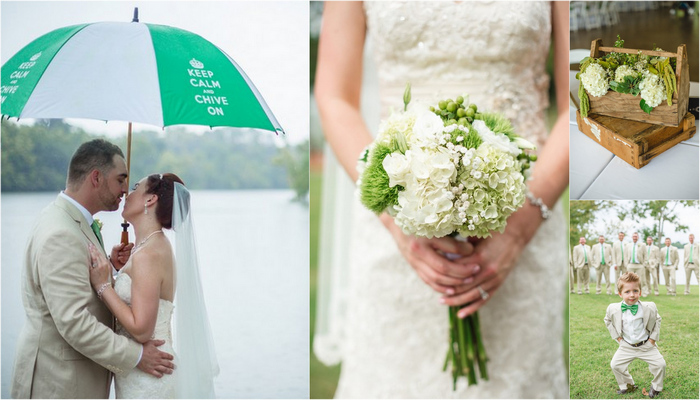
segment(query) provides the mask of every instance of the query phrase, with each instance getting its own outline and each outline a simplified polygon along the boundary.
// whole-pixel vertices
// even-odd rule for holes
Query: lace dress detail
[[[133,368],[115,376],[116,398],[128,399],[139,398],[176,398],[177,369],[170,375],[165,375],[160,379],[144,372],[137,368]],[[174,306],[172,302],[160,298],[156,324],[152,339],[165,340],[165,344],[159,347],[159,350],[175,355],[173,348],[173,343],[171,331],[171,322]],[[131,307],[131,290],[132,282],[130,276],[124,271],[130,266],[130,260],[119,273],[116,278],[114,288],[118,296]],[[116,333],[133,339],[126,329],[117,320]],[[177,356],[174,361],[177,366]]]
[[[562,344],[566,261],[564,216],[560,207],[555,207],[552,217],[543,224],[522,254],[507,280],[480,311],[483,338],[489,360],[490,379],[469,388],[463,378],[453,393],[451,372],[441,372],[449,340],[447,308],[438,302],[440,295],[424,284],[398,251],[396,244],[376,216],[355,202],[353,228],[350,245],[348,307],[341,376],[336,396],[340,398],[569,398]],[[481,108],[502,112],[513,122],[517,133],[541,145],[547,136],[542,110],[547,106],[548,79],[544,69],[550,42],[550,6],[546,3],[367,2],[365,6],[370,38],[374,42],[383,112],[402,107],[402,94],[407,80],[412,84],[413,99],[430,101],[465,93]]]

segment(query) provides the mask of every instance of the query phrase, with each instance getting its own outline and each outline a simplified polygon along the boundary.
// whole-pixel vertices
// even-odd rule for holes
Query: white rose
[[[385,157],[382,163],[384,169],[387,173],[390,179],[389,187],[393,187],[397,185],[406,186],[406,176],[410,171],[410,162],[407,157],[407,156],[398,152],[394,152]],[[406,152],[409,156],[410,150]]]
[[[477,131],[484,144],[489,145],[501,151],[510,153],[517,156],[521,151],[515,143],[511,142],[509,138],[505,135],[492,132],[485,123],[483,120],[475,120],[472,125]]]

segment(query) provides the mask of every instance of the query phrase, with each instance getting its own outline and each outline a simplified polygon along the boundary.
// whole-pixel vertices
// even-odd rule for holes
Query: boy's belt
[[[648,338],[644,340],[635,344],[632,344],[628,342],[629,345],[633,347],[639,347],[645,344],[649,339],[650,338]]]

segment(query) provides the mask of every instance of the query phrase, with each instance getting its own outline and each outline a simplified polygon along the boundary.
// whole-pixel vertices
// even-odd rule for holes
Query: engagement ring
[[[478,291],[479,290],[481,297],[483,300],[487,300],[490,297],[488,293],[479,285],[477,287]]]

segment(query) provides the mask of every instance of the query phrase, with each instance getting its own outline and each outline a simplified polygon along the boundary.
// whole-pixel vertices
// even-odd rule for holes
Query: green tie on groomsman
[[[653,244],[653,239],[650,235],[647,239],[647,247],[646,268],[645,276],[647,284],[647,290],[650,294],[653,288],[654,295],[659,295],[658,285],[659,279],[659,271],[660,257],[659,248]]]
[[[670,238],[665,238],[665,246],[660,251],[663,260],[661,264],[661,269],[662,269],[667,290],[667,295],[675,296],[676,292],[675,271],[677,270],[679,261],[677,249],[671,245],[671,241]]]
[[[596,294],[600,294],[602,291],[601,287],[602,279],[605,278],[606,286],[606,292],[608,295],[612,294],[610,276],[610,261],[612,258],[612,249],[610,244],[605,243],[605,239],[603,235],[600,235],[597,244],[593,245],[591,249],[591,255],[592,265],[596,270]]]
[[[585,293],[589,294],[590,265],[588,255],[591,251],[591,247],[586,245],[586,239],[582,237],[579,240],[579,245],[575,246],[573,250],[573,257],[574,267],[577,273],[578,285],[578,294],[582,294],[581,284],[583,284]]]
[[[614,242],[612,246],[612,265],[614,272],[615,276],[613,282],[617,282],[617,281],[622,273],[623,275],[626,271],[626,267],[625,246],[624,240],[625,234],[624,232],[619,232],[618,237],[619,240]],[[615,284],[615,291],[618,292]]]
[[[699,274],[699,266],[698,257],[700,256],[698,243],[694,243],[694,234],[689,234],[689,244],[684,246],[684,265],[686,276],[686,283],[685,290],[684,294],[690,294],[690,286],[691,274],[695,272],[696,279],[700,281]]]
[[[645,277],[646,257],[646,248],[645,244],[638,240],[640,235],[636,232],[632,236],[633,242],[629,244],[626,252],[629,258],[627,261],[627,271],[632,272],[640,276],[641,293],[643,297],[647,296],[649,293],[647,286]]]

